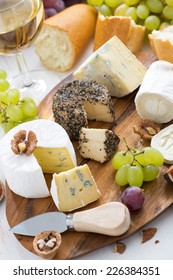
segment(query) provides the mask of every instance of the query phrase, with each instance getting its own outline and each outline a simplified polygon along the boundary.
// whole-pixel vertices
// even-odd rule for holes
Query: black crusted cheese
[[[79,132],[82,127],[87,127],[88,125],[87,119],[94,120],[114,122],[115,118],[114,109],[111,97],[106,87],[94,81],[84,80],[75,80],[65,84],[59,88],[53,98],[53,103],[52,108],[54,116],[55,121],[64,127],[68,134],[70,138],[75,139],[79,139]],[[99,112],[104,106],[104,111],[103,116],[100,117]],[[91,115],[86,111],[93,111]],[[92,105],[94,109],[91,110]],[[98,110],[98,115],[96,114]],[[100,105],[101,107],[96,106]]]

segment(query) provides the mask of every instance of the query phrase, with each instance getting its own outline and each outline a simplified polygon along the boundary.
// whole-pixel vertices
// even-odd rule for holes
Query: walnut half
[[[133,126],[133,129],[135,133],[140,135],[142,139],[147,140],[151,140],[153,136],[159,132],[161,128],[161,125],[155,123],[149,120],[143,120],[137,125]]]
[[[11,141],[11,148],[14,153],[18,155],[24,153],[27,155],[31,155],[33,152],[36,146],[38,141],[37,140],[36,134],[32,131],[29,131],[27,136],[27,132],[25,130],[21,130],[15,134],[13,139]]]

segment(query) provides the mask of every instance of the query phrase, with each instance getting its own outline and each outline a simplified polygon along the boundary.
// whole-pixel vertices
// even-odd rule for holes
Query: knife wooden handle
[[[74,229],[79,232],[91,232],[103,234],[111,236],[117,236],[122,234],[127,231],[130,225],[130,215],[129,211],[125,205],[119,202],[111,202],[107,203],[92,209],[79,212],[77,212],[73,215],[73,219]]]

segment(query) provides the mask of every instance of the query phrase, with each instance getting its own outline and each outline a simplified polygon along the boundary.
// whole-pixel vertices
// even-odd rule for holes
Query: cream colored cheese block
[[[122,97],[127,95],[135,90],[141,83],[146,72],[146,68],[118,38],[119,37],[114,36],[102,46],[87,58],[84,62],[74,73],[74,77],[80,79],[87,78],[91,80],[94,80],[106,86],[109,90],[111,95],[117,97]]]
[[[2,168],[4,175],[9,187],[14,193],[27,198],[38,198],[45,197],[50,195],[43,173],[43,172],[52,173],[67,170],[76,166],[76,155],[72,144],[65,130],[58,124],[53,121],[39,119],[21,124],[11,130],[4,136],[0,142],[0,168]],[[12,151],[10,143],[16,133],[21,130],[31,131],[35,132],[38,141],[37,146],[33,154],[27,156],[25,153],[17,155]]]
[[[135,102],[137,112],[141,118],[146,119],[153,121],[157,123],[167,123],[173,119],[173,109],[172,111],[173,105],[173,64],[165,61],[156,61],[150,66],[136,95]]]
[[[120,140],[118,136],[114,134],[111,130],[105,129],[90,128],[86,128],[82,127],[80,131],[79,136],[79,151],[82,157],[91,159],[99,162],[102,163],[109,160],[112,157],[116,150]]]
[[[158,133],[154,136],[152,138],[150,146],[151,144],[151,148],[152,147],[158,150],[163,154],[165,162],[169,164],[173,164],[173,125],[169,125],[169,126],[163,129]]]
[[[76,167],[70,170],[53,175],[53,179],[51,183],[51,187],[50,192],[55,204],[59,210],[64,212],[68,211],[72,211],[76,209],[80,208],[98,199],[101,195],[98,189],[95,181],[88,166],[89,165],[85,165]]]

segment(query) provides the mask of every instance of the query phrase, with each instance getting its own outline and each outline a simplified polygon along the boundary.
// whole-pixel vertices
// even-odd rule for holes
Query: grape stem
[[[137,156],[144,153],[144,151],[142,151],[134,153],[135,149],[129,147],[125,138],[122,139],[124,140],[126,147],[127,151],[124,153],[130,152],[131,153],[133,157],[133,161],[132,161],[131,165],[136,165],[134,164],[135,160],[141,167],[143,167],[145,166],[141,164],[136,158],[136,156]]]

